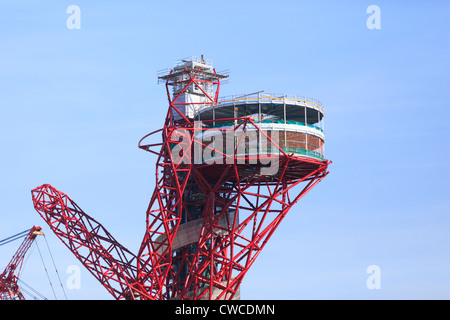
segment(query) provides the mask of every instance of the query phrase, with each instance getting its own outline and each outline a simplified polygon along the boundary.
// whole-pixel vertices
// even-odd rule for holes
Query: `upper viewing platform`
[[[325,140],[324,129],[324,109],[322,104],[317,100],[302,96],[275,94],[270,94],[260,92],[251,94],[226,97],[219,99],[217,104],[207,105],[197,109],[195,113],[195,121],[205,121],[203,126],[210,128],[221,128],[223,129],[235,127],[239,122],[238,118],[249,118],[262,130],[270,131],[271,130],[279,131],[281,135],[280,147],[286,152],[320,159],[324,161],[324,144]],[[247,130],[251,130],[251,126],[247,126]]]
[[[173,121],[186,123],[194,121],[202,122],[202,126],[206,130],[215,129],[240,131],[239,124],[244,118],[252,121],[246,125],[245,131],[264,130],[277,132],[281,136],[279,147],[286,153],[314,158],[320,160],[324,160],[324,107],[318,100],[302,96],[263,93],[263,91],[249,94],[231,96],[219,98],[219,89],[221,84],[228,80],[228,72],[217,72],[210,61],[202,58],[191,57],[178,61],[173,69],[166,69],[158,72],[158,83],[165,83],[170,102]],[[205,131],[203,134],[210,135],[215,133]]]
[[[216,104],[204,106],[196,109],[195,120],[199,121],[204,120],[213,120],[243,117],[249,117],[253,120],[259,123],[293,124],[310,126],[323,132],[323,124],[324,110],[323,106],[318,100],[302,96],[289,95],[283,94],[270,94],[259,92],[253,94],[229,96],[220,98]]]

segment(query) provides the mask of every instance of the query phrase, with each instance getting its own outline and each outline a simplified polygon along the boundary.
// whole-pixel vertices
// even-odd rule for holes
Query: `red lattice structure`
[[[0,300],[25,300],[24,296],[22,292],[19,287],[18,282],[25,256],[28,251],[38,235],[44,235],[41,231],[41,227],[33,226],[26,235],[23,241],[14,255],[0,276]]]
[[[147,299],[158,300],[181,299],[239,299],[242,279],[290,209],[309,191],[328,174],[329,161],[323,157],[323,130],[319,125],[323,117],[322,106],[312,100],[279,98],[258,95],[253,101],[247,96],[219,102],[219,90],[221,82],[228,75],[219,74],[203,59],[185,61],[158,78],[165,83],[169,105],[164,127],[142,138],[138,147],[156,155],[156,186],[147,210],[146,231],[139,252],[135,255],[121,245],[96,221],[85,213],[67,196],[49,185],[43,185],[32,191],[34,206],[50,227],[84,265],[116,299]],[[160,143],[146,145],[145,140],[155,134],[163,135]],[[289,140],[291,130],[306,138],[300,141]],[[288,116],[294,120],[288,125]]]

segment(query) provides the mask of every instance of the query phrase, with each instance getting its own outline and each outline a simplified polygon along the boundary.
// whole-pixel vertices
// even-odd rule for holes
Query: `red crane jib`
[[[16,252],[3,272],[0,276],[0,300],[23,300],[25,299],[17,283],[19,278],[25,256],[27,252],[33,243],[37,235],[44,235],[41,231],[41,227],[33,226],[25,237],[25,238],[19,248]]]

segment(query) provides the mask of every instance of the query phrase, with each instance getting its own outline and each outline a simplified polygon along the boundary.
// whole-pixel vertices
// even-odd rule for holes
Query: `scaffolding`
[[[183,116],[189,119],[193,119],[198,110],[218,103],[218,96],[214,94],[215,86],[220,87],[220,80],[228,78],[227,74],[218,74],[210,62],[202,58],[193,57],[180,60],[172,70],[161,70],[158,74],[158,83],[166,83],[166,85],[172,87],[172,97],[173,105],[176,109],[173,115],[175,120],[181,120]]]

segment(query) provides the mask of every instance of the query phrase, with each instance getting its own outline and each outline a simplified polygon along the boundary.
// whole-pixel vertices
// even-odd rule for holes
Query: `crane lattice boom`
[[[25,300],[25,299],[18,285],[18,281],[22,267],[25,255],[30,248],[34,241],[37,235],[44,235],[41,231],[41,227],[33,226],[28,233],[20,246],[1,275],[0,276],[0,300]]]

